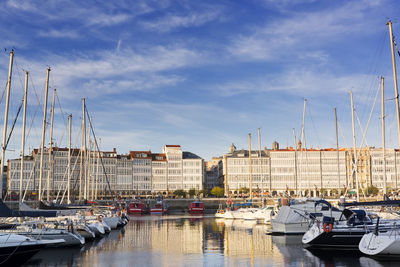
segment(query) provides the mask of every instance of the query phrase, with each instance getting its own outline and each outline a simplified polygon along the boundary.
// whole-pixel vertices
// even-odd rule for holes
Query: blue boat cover
[[[57,217],[57,211],[27,211],[11,210],[0,198],[0,217]]]
[[[315,207],[320,204],[324,204],[328,206],[330,209],[332,206],[328,201],[324,200],[319,200],[315,202]]]

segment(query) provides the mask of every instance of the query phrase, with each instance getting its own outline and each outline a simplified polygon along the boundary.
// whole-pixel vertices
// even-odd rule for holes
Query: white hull
[[[117,229],[119,220],[119,217],[106,217],[103,219],[106,224],[113,230]]]
[[[271,224],[272,227],[271,232],[274,234],[303,234],[308,230],[309,224],[308,222],[304,222],[286,223],[278,222],[272,219]]]
[[[52,231],[52,229],[47,230],[43,231],[34,229],[32,232],[23,232],[21,231],[17,233],[21,235],[29,236],[37,240],[58,240],[62,239],[66,242],[63,243],[52,244],[48,246],[69,246],[84,245],[85,243],[85,239],[81,236],[79,234],[75,234],[65,231]]]
[[[369,233],[364,235],[359,244],[359,248],[362,253],[369,255],[400,255],[400,237],[397,233],[389,232],[384,233],[379,233],[379,235],[375,235],[374,233]]]
[[[90,223],[86,225],[90,228],[88,229],[92,230],[95,233],[96,237],[99,237],[104,235],[105,234],[105,230],[103,226],[100,222],[93,222],[95,223]]]

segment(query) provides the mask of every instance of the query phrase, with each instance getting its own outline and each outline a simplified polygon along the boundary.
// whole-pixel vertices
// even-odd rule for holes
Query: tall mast
[[[95,194],[94,199],[97,199],[98,185],[98,178],[99,166],[100,156],[100,152],[98,148],[97,151],[97,157],[96,168],[95,185]],[[99,146],[101,145],[100,143]],[[95,149],[96,151],[96,146]],[[101,142],[100,140],[99,142]]]
[[[249,178],[249,186],[250,198],[252,201],[252,166],[251,149],[251,135],[250,133],[248,134],[249,140],[249,175],[250,173]]]
[[[355,134],[354,117],[354,109],[353,96],[352,91],[350,91],[351,101],[352,120],[353,141],[353,145],[354,163],[354,167],[353,169],[355,173],[356,183],[356,191],[357,201],[359,201],[359,193],[358,174],[357,167],[358,167],[356,147],[356,138]]]
[[[302,144],[301,149],[301,165],[304,164],[302,151],[306,148],[305,141],[305,120],[306,106],[307,100],[308,99],[304,98],[304,102],[303,113],[302,122],[301,139],[300,139]],[[305,173],[307,174],[308,170],[308,164],[307,153],[307,149],[305,150],[306,156],[306,169]],[[310,179],[308,177],[307,179],[308,183],[308,187],[309,195],[311,195]],[[300,172],[301,174],[301,169]]]
[[[42,135],[40,155],[40,161],[39,180],[39,185],[38,200],[41,201],[42,197],[42,189],[43,169],[43,162],[44,150],[45,134],[46,120],[47,110],[48,90],[49,82],[49,78],[50,68],[48,68],[47,71],[46,81],[45,90],[44,112],[43,118]]]
[[[384,99],[384,77],[381,77],[381,109],[382,133],[382,140],[383,160],[383,170],[384,190],[384,194],[388,193],[387,192],[387,186],[386,167],[385,147],[385,118]]]
[[[13,60],[14,52],[13,49],[10,53],[9,71],[7,85],[6,103],[5,108],[5,113],[3,131],[2,153],[1,158],[1,163],[0,178],[2,181],[3,177],[4,167],[6,144],[7,127],[8,117],[9,102],[11,83],[12,72]],[[0,193],[0,199],[2,199],[2,193],[3,189],[2,186],[2,182],[0,186],[2,189]]]
[[[400,147],[400,117],[399,98],[398,88],[397,79],[397,75],[395,59],[394,47],[394,43],[392,27],[392,23],[390,20],[386,23],[389,27],[390,36],[391,48],[392,60],[393,72],[394,84],[396,104],[397,127],[398,131],[399,145]]]
[[[53,94],[52,104],[51,115],[50,137],[49,152],[48,170],[47,181],[47,201],[50,201],[50,177],[53,172],[52,165],[52,150],[53,136],[53,132],[54,114],[54,109],[55,99],[56,89],[54,89]]]
[[[70,198],[70,190],[71,172],[71,133],[72,119],[72,115],[71,113],[68,117],[69,125],[69,141],[68,158],[68,171],[67,194],[67,203],[69,204],[71,203]]]
[[[341,189],[340,190],[341,183],[340,171],[339,154],[339,150],[338,133],[337,115],[336,107],[335,109],[334,107],[335,121],[336,139],[337,157],[337,163],[338,181],[338,192],[340,195]]]
[[[23,176],[24,160],[24,155],[25,139],[25,135],[26,117],[27,99],[28,81],[28,77],[29,73],[27,70],[25,73],[25,80],[24,101],[23,123],[22,132],[22,138],[21,153],[20,180],[19,197],[19,201],[22,202],[23,180]]]
[[[91,197],[93,201],[94,199],[94,181],[95,183],[94,171],[95,155],[95,146],[94,141],[90,146],[90,153],[92,157],[91,161],[91,165],[93,165],[90,167],[91,171],[90,182],[91,180]],[[92,117],[89,118],[90,122],[90,126],[92,123]],[[93,144],[93,149],[92,150],[92,146]],[[90,135],[90,132],[89,133]]]
[[[82,122],[82,127],[81,146],[81,151],[80,155],[81,159],[80,162],[80,177],[79,182],[80,186],[79,191],[79,200],[82,200],[82,175],[84,175],[85,174],[83,161],[84,157],[84,154],[86,146],[86,134],[85,115],[85,98],[82,98],[82,109],[83,113]]]
[[[261,171],[262,167],[262,159],[261,154],[262,156],[261,151],[261,137],[260,128],[258,128],[258,133],[259,149],[259,167]],[[264,196],[264,177],[261,173],[261,191],[262,195],[261,198],[262,200]]]
[[[89,123],[90,121],[88,128],[89,133],[88,134],[88,144],[87,161],[87,165],[86,186],[86,195],[85,199],[88,199],[90,195],[90,191],[91,175],[91,151],[92,147],[91,138],[91,134],[90,127],[91,119],[89,116]]]
[[[100,185],[103,183],[100,183],[99,176],[99,165],[101,153],[100,151],[101,143],[101,138],[99,138],[99,146],[97,148],[97,153],[98,151],[97,157],[97,161],[96,166],[97,164],[96,169],[97,167],[96,174],[96,182],[95,195],[95,199],[97,199],[98,193],[98,187],[99,183]],[[168,195],[168,190],[167,192]],[[168,189],[168,185],[167,188]]]
[[[294,167],[295,183],[295,190],[297,196],[298,193],[298,185],[297,168],[297,142],[295,132],[295,128],[293,128],[294,145],[295,151],[294,158],[294,162],[295,166]]]

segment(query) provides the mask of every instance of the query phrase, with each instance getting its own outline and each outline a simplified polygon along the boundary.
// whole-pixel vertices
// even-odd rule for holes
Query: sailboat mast
[[[84,159],[84,152],[86,145],[86,134],[85,115],[85,98],[82,98],[82,109],[83,113],[82,122],[82,130],[81,141],[80,166],[80,175],[79,182],[80,186],[79,191],[79,200],[82,200],[82,176],[85,174],[83,161]]]
[[[86,184],[86,199],[88,199],[90,195],[90,191],[91,185],[90,187],[91,179],[91,148],[92,150],[91,137],[90,125],[89,123],[88,132],[89,130],[88,137],[88,145],[87,160],[87,164],[86,169],[87,167]],[[89,118],[89,122],[91,123],[91,118]]]
[[[353,140],[353,145],[354,163],[354,167],[353,169],[355,173],[356,183],[356,191],[357,201],[359,201],[359,190],[357,165],[358,165],[357,159],[356,144],[355,128],[354,123],[354,109],[353,96],[352,91],[350,91],[351,101],[352,120],[352,124]]]
[[[260,128],[258,128],[258,133],[259,149],[259,161],[260,171],[262,168],[262,162],[261,145],[261,137]],[[265,176],[261,175],[261,192],[262,194],[261,199],[263,199],[264,195],[264,177]]]
[[[42,136],[40,154],[40,161],[39,180],[39,185],[38,200],[41,201],[42,197],[42,189],[43,169],[43,162],[44,150],[45,134],[46,120],[47,110],[48,90],[49,82],[49,78],[50,68],[48,68],[47,71],[46,81],[45,92],[44,111],[43,120],[42,132]]]
[[[308,171],[308,164],[307,151],[305,141],[305,122],[306,106],[307,100],[308,99],[304,98],[304,102],[303,113],[302,122],[301,139],[300,138],[302,146],[301,147],[301,159],[300,163],[301,165],[304,164],[303,160],[303,156],[302,152],[305,148],[306,158],[306,169],[305,173],[309,172]],[[307,179],[308,183],[308,187],[309,195],[311,195],[311,192],[310,179]],[[301,170],[300,171],[301,173]]]
[[[22,135],[21,155],[20,178],[19,199],[20,202],[22,202],[23,181],[24,158],[25,137],[25,135],[26,117],[27,99],[28,81],[28,77],[29,73],[27,70],[25,73],[25,80],[24,99],[24,107],[23,116]]]
[[[53,172],[52,165],[52,150],[53,136],[53,132],[54,114],[54,109],[55,99],[56,89],[54,89],[53,94],[52,104],[51,115],[50,137],[49,152],[48,170],[47,181],[47,201],[50,201],[50,176],[51,176]]]
[[[295,132],[295,128],[293,128],[294,145],[295,150],[294,159],[294,167],[295,183],[295,188],[296,196],[298,193],[298,185],[297,168],[297,144],[296,144],[297,142]]]
[[[340,168],[339,155],[339,150],[338,133],[337,115],[337,113],[336,108],[334,108],[335,121],[336,139],[337,158],[337,163],[338,181],[338,191],[339,195],[341,191],[340,187],[341,185]]]
[[[384,190],[384,194],[388,193],[387,192],[387,186],[386,167],[385,147],[385,118],[384,99],[384,77],[381,77],[381,109],[382,133],[382,141],[383,161],[383,170]]]
[[[96,173],[95,190],[95,198],[97,201],[98,191],[99,175],[99,166],[100,156],[100,152],[99,148],[101,147],[101,139],[99,139],[99,147],[97,149],[97,156],[96,169]],[[96,147],[95,148],[96,150]]]
[[[251,135],[250,132],[248,135],[249,139],[249,186],[250,198],[252,201],[252,166],[251,149]]]
[[[395,61],[394,44],[393,34],[392,27],[392,23],[390,20],[386,23],[389,27],[390,36],[391,48],[392,62],[393,72],[394,84],[396,104],[397,127],[398,131],[399,145],[400,147],[400,117],[399,98],[398,88],[397,77],[396,65]]]
[[[71,131],[72,121],[72,117],[71,113],[68,117],[69,125],[69,140],[68,157],[68,178],[67,187],[67,203],[70,204],[70,190],[71,172]]]
[[[11,83],[12,72],[13,60],[14,52],[13,49],[10,53],[9,74],[8,73],[7,90],[6,98],[5,113],[3,131],[2,151],[1,160],[1,164],[0,177],[2,180],[4,171],[5,151],[6,149],[5,145],[6,143],[7,130],[8,116],[9,102]],[[2,182],[1,185],[2,191],[1,189],[0,195],[0,199],[2,199],[2,193],[3,189],[2,186]]]
[[[91,173],[90,177],[91,185],[91,197],[93,201],[94,199],[94,188],[95,188],[94,184],[95,180],[94,175],[94,171],[95,155],[95,147],[94,142],[90,145],[91,163],[91,167],[90,165]],[[89,118],[90,122],[90,126],[92,123],[92,117]],[[93,149],[92,147],[93,145]]]

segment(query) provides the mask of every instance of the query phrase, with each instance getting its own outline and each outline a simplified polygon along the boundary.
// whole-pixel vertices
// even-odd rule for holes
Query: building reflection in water
[[[123,230],[113,231],[105,238],[88,244],[80,249],[69,249],[45,250],[38,254],[29,262],[28,266],[146,266],[283,266],[333,266],[339,263],[343,265],[370,265],[372,259],[360,256],[339,254],[335,255],[330,253],[326,255],[304,249],[301,243],[301,236],[274,236],[266,235],[266,226],[261,224],[239,220],[225,220],[184,216],[144,216],[142,217],[133,217],[131,221]]]

